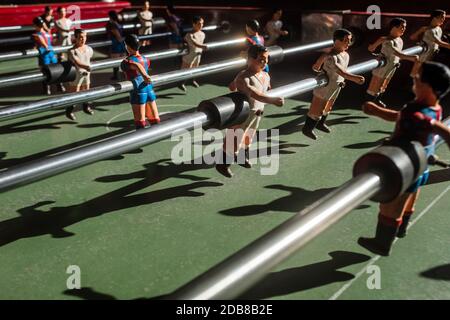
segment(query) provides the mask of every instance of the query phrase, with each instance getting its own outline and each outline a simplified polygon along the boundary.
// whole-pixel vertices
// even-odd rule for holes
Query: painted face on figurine
[[[402,23],[397,27],[393,27],[391,30],[391,35],[395,37],[401,37],[405,33],[406,27],[406,23]]]
[[[199,21],[193,24],[193,28],[194,32],[200,31],[203,27],[204,23],[204,21],[205,20],[201,19]]]
[[[282,12],[283,14],[282,10],[280,10],[276,11],[273,15],[273,19],[276,20],[280,20],[282,16]]]
[[[335,48],[340,52],[348,50],[349,47],[352,41],[352,35],[347,35],[341,40],[337,39],[335,42]]]
[[[58,11],[58,15],[60,19],[63,18],[67,17],[66,16],[66,9],[64,8],[60,8],[62,9]]]
[[[150,2],[149,1],[145,1],[144,4],[144,10],[146,10],[146,11],[150,9]]]
[[[446,15],[445,13],[440,16],[433,18],[436,19],[437,24],[438,26],[442,26],[444,23],[446,19]]]
[[[82,32],[78,34],[76,38],[76,43],[78,46],[82,46],[85,45],[87,39],[87,35],[86,32]]]
[[[264,52],[260,53],[256,59],[254,58],[249,57],[248,61],[249,63],[249,68],[257,72],[261,72],[265,67],[267,64],[269,60],[269,52],[265,51],[267,52]]]

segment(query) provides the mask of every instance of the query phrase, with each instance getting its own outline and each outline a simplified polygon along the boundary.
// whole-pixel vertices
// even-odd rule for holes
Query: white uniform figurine
[[[281,106],[285,103],[283,97],[272,97],[267,95],[267,92],[270,88],[270,77],[268,73],[263,71],[268,61],[269,54],[268,49],[260,45],[252,45],[249,49],[248,53],[247,68],[239,73],[233,81],[233,83],[238,91],[246,95],[250,106],[250,113],[245,121],[226,130],[226,134],[223,146],[222,162],[216,162],[216,170],[224,176],[231,178],[233,174],[230,169],[231,164],[236,160],[238,163],[246,168],[251,168],[250,153],[250,147],[253,138],[259,126],[263,112],[265,103]],[[239,154],[243,148],[244,159],[240,159]]]
[[[369,45],[368,50],[373,53],[381,44],[381,56],[385,61],[385,65],[381,67],[377,68],[372,71],[372,77],[369,86],[368,85],[366,100],[374,102],[381,106],[386,107],[385,103],[381,99],[387,88],[397,69],[400,65],[400,60],[402,59],[411,61],[414,63],[419,60],[417,55],[409,55],[402,53],[403,47],[403,41],[401,37],[405,33],[407,21],[401,18],[397,17],[391,20],[389,26],[389,34],[378,39],[373,43]]]
[[[403,51],[403,41],[400,37],[393,39],[387,38],[382,42],[381,49],[381,53],[385,59],[386,63],[383,67],[377,68],[373,70],[372,74],[382,78],[389,76],[392,72],[398,65],[400,61],[400,57],[394,54],[394,52]]]
[[[364,77],[346,72],[349,62],[349,56],[347,51],[352,40],[352,36],[351,32],[345,29],[338,29],[333,33],[334,45],[331,52],[327,54],[323,54],[316,62],[313,66],[313,70],[318,72],[322,68],[327,75],[328,81],[325,86],[317,88],[313,91],[313,97],[302,131],[304,135],[316,141],[317,135],[313,132],[316,128],[327,133],[331,132],[329,127],[326,124],[326,120],[332,109],[341,89],[344,85],[344,81],[348,80],[362,85],[365,81]]]
[[[145,0],[143,8],[138,13],[138,18],[141,25],[141,26],[138,31],[139,36],[147,35],[151,35],[153,31],[152,29],[153,25],[153,14],[150,10],[150,2]],[[147,39],[149,40],[143,40],[142,42],[142,46],[146,46],[151,44],[151,40]]]
[[[337,53],[337,51],[326,56],[323,65],[322,69],[326,74],[329,80],[327,85],[325,86],[314,89],[313,94],[321,99],[326,100],[335,100],[339,94],[341,89],[344,84],[345,78],[338,74],[338,70],[347,70],[349,62],[349,54],[345,51]]]
[[[91,59],[93,56],[93,50],[89,45],[85,45],[82,47],[76,47],[72,48],[69,52],[69,58],[72,62],[77,61],[77,63],[74,63],[76,70],[76,78],[71,84],[78,92],[82,86],[89,88],[90,86],[90,68],[88,69],[82,66],[91,66]]]
[[[421,28],[417,31],[411,35],[410,40],[417,41],[422,35],[422,40],[426,46],[426,50],[419,55],[419,61],[416,62],[411,72],[411,76],[414,77],[419,73],[422,64],[427,61],[431,61],[436,53],[437,53],[440,47],[450,49],[450,43],[442,41],[442,35],[443,33],[441,27],[444,23],[446,18],[446,12],[443,10],[433,10],[430,15],[431,21],[429,25]]]
[[[426,61],[432,60],[435,54],[439,49],[439,45],[435,41],[436,39],[441,40],[443,34],[442,29],[440,26],[436,26],[432,28],[427,28],[427,29],[424,33],[422,40],[426,45],[427,46],[427,50],[419,56],[419,59],[422,63]]]
[[[185,35],[184,40],[187,44],[188,50],[188,54],[183,56],[182,60],[185,67],[187,68],[191,68],[199,66],[201,60],[201,56],[204,49],[198,45],[203,45],[205,38],[205,33],[202,31],[197,31],[195,32],[189,33]]]
[[[248,70],[243,70],[237,75],[233,81],[235,84],[239,92],[244,93],[248,99],[250,110],[249,116],[247,118],[243,123],[236,126],[232,129],[241,129],[244,136],[244,139],[238,139],[239,143],[237,146],[237,150],[246,149],[250,146],[252,139],[258,128],[264,111],[265,103],[252,97],[252,91],[256,91],[265,94],[270,88],[270,75],[266,72],[261,72],[254,74]],[[226,144],[225,151],[231,155],[235,153],[234,146],[230,143]],[[227,130],[226,141],[233,141],[232,138],[234,135],[234,130]]]
[[[182,62],[181,69],[186,69],[198,67],[200,63],[203,50],[207,50],[207,46],[203,44],[205,39],[205,34],[202,30],[204,23],[204,21],[202,17],[195,16],[193,19],[193,28],[192,32],[185,34],[184,40],[187,45],[188,53],[182,57]],[[178,87],[182,90],[186,92],[186,87],[184,82]],[[193,87],[199,87],[199,85],[194,78],[192,81]]]
[[[90,86],[91,60],[93,56],[93,49],[88,45],[86,45],[86,32],[78,28],[75,32],[75,44],[71,50],[69,50],[69,60],[72,62],[76,69],[76,76],[75,80],[70,83],[70,92],[77,92],[85,90],[89,90]],[[75,106],[71,106],[66,109],[66,116],[72,120],[76,120],[75,116],[74,111]],[[89,102],[85,102],[83,105],[83,111],[91,116],[94,113]]]
[[[72,44],[72,40],[70,32],[72,27],[72,21],[66,17],[66,9],[63,7],[58,7],[57,11],[58,15],[58,20],[56,20],[55,24],[57,31],[57,44],[60,46],[68,46]],[[66,53],[62,53],[58,56],[60,56],[60,61],[67,61],[68,57]]]
[[[281,9],[277,9],[273,11],[272,20],[268,21],[265,27],[267,33],[269,37],[265,42],[265,45],[268,46],[276,45],[277,41],[280,36],[284,36],[288,35],[288,31],[286,31],[282,30],[283,24],[284,23],[280,20],[281,18],[283,13]]]

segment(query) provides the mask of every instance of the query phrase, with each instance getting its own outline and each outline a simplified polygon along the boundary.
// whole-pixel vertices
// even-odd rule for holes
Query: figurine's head
[[[117,12],[113,10],[112,10],[108,12],[108,15],[111,21],[118,22],[119,22],[119,16]]]
[[[128,53],[132,54],[136,53],[139,49],[140,47],[140,43],[138,38],[137,35],[133,34],[130,34],[125,37],[125,41],[126,49]]]
[[[249,48],[248,53],[248,68],[255,72],[259,72],[263,70],[266,66],[269,60],[269,53],[267,48],[261,45],[253,45]]]
[[[200,31],[203,27],[204,23],[204,19],[202,17],[198,16],[194,16],[192,21],[193,31],[195,32]]]
[[[277,8],[273,10],[272,15],[272,19],[275,20],[280,20],[282,16],[283,12],[282,9]]]
[[[35,29],[35,30],[39,31],[43,28],[44,22],[44,21],[40,16],[33,18],[33,25]]]
[[[75,29],[74,33],[75,39],[75,44],[78,46],[84,46],[86,42],[87,38],[87,34],[85,30],[81,29]]]
[[[334,47],[336,50],[340,52],[348,50],[349,47],[352,42],[352,34],[349,30],[345,29],[337,29],[334,33],[333,35]]]
[[[44,12],[46,16],[50,16],[53,15],[53,10],[50,6],[46,6],[44,10]]]
[[[437,99],[435,100],[440,100],[446,96],[450,90],[450,69],[445,65],[441,63],[435,62],[423,62],[420,73],[414,77],[414,83],[413,90],[415,94],[417,99],[422,99],[432,97]]]
[[[431,20],[431,24],[435,26],[440,26],[444,24],[446,17],[446,13],[444,10],[436,9],[437,10],[433,10],[430,15]]]
[[[402,37],[406,29],[407,24],[406,20],[402,18],[396,17],[391,20],[389,25],[390,35],[394,37]]]
[[[251,36],[256,34],[258,33],[260,29],[260,25],[258,21],[256,20],[251,20],[246,23],[246,33]]]
[[[57,9],[58,17],[59,19],[67,17],[66,16],[66,8],[62,7],[58,7]]]
[[[143,8],[145,11],[150,9],[150,1],[145,1],[143,7]]]

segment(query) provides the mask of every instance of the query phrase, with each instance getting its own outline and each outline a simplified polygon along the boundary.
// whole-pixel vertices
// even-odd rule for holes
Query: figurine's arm
[[[398,111],[393,110],[381,107],[372,102],[365,102],[363,105],[363,112],[369,115],[372,115],[378,117],[387,121],[394,122],[397,120],[399,113]]]

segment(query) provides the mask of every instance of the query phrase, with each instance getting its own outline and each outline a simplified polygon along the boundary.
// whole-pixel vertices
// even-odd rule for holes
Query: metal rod
[[[268,92],[268,95],[273,97],[277,96],[281,96],[287,98],[298,95],[303,93],[308,92],[318,87],[326,85],[328,81],[326,75],[322,75],[316,78],[311,78],[300,81],[278,88],[272,90]],[[362,74],[366,72],[370,71],[385,64],[385,60],[381,59],[373,59],[354,65],[350,66],[347,71],[350,73],[358,74]],[[420,53],[424,48],[420,46],[416,46],[408,49],[403,52],[406,54],[413,54]]]
[[[15,60],[19,59],[35,57],[39,55],[38,50],[34,49],[29,49],[22,51],[15,51],[0,53],[0,62],[2,61]],[[141,40],[148,40],[167,37],[172,35],[172,32],[162,32],[137,37]],[[105,47],[111,45],[111,40],[107,40],[103,41],[99,41],[87,44],[93,48]],[[54,49],[55,53],[59,53],[66,52],[74,46],[70,45],[71,46],[55,46]],[[214,31],[220,28],[220,25],[210,25],[203,28],[204,31]],[[98,32],[102,32],[103,28],[99,28],[95,29],[89,29],[91,33]],[[190,27],[185,29],[184,28],[185,32],[189,32],[193,29]],[[6,41],[11,39],[0,39],[0,45],[2,40]],[[129,29],[131,25],[126,25]],[[22,36],[22,41],[24,38]],[[30,37],[26,38],[29,39]]]
[[[326,75],[322,75],[316,78],[311,78],[303,80],[278,88],[272,90],[268,92],[268,95],[273,97],[278,96],[289,98],[303,93],[308,92],[318,87],[326,85],[328,81]],[[362,74],[372,70],[378,67],[382,67],[385,63],[385,59],[373,59],[354,65],[350,66],[347,71],[350,73],[358,74]],[[419,53],[423,51],[423,47],[417,46],[406,49],[403,53],[408,54],[415,54]]]
[[[327,41],[322,41],[309,44],[301,46],[302,47],[295,47],[283,50],[285,54],[300,53],[309,51],[314,50],[320,48],[324,48],[331,47],[333,44],[333,40],[325,40]]]
[[[12,26],[0,27],[0,34],[2,33],[21,32],[30,31],[34,31],[34,26],[30,25],[26,26]],[[72,21],[72,25],[92,24],[97,23],[107,22],[111,19],[109,17],[105,17],[103,18],[96,18],[80,20],[76,20]],[[153,24],[152,26],[153,28],[162,26],[166,23],[164,18],[160,17],[155,17],[153,20]],[[130,19],[124,19],[127,20],[132,20]]]
[[[81,20],[75,20],[71,23],[74,25],[80,24],[94,23],[107,22],[109,21],[109,17],[104,17],[106,18],[97,18]]]
[[[0,77],[0,88],[3,88],[18,85],[22,85],[32,83],[45,81],[47,77],[45,76],[43,72],[38,71],[38,72],[24,74],[20,75],[4,77]]]
[[[9,45],[20,44],[33,43],[33,39],[32,36],[24,36],[20,37],[0,39],[0,45]],[[85,29],[86,33],[90,35],[103,34],[107,32],[107,27],[100,27],[98,28]],[[124,30],[133,29],[137,29],[141,27],[141,23],[134,23],[130,24],[123,24],[122,26]],[[154,18],[154,27],[160,27],[166,23],[163,18]],[[74,31],[70,31],[69,34],[72,35],[74,34]],[[54,32],[53,36],[55,37],[58,35]],[[207,28],[209,27],[204,27]]]
[[[372,196],[381,189],[381,180],[379,176],[373,173],[366,173],[352,179],[341,187],[299,213],[282,224],[195,279],[179,289],[169,296],[170,299],[202,300],[207,299],[232,299],[238,297],[262,278],[279,264],[288,258],[316,236],[334,224],[346,214]]]
[[[234,45],[241,44],[245,43],[246,39],[247,38],[237,38],[239,39],[229,40],[220,41],[212,42],[207,44],[207,50],[213,49],[218,47],[229,46]]]
[[[130,132],[86,146],[73,149],[63,153],[30,162],[23,165],[12,167],[0,173],[0,191],[4,191],[22,185],[80,167],[100,160],[109,158],[144,146],[167,138],[181,130],[191,130],[197,125],[201,124],[205,126],[211,124],[213,120],[210,116],[203,112],[194,112],[183,116],[165,121],[163,124],[153,126],[147,129]]]
[[[2,108],[0,108],[0,121],[20,117],[31,114],[54,109],[59,109],[71,105],[87,101],[91,101],[130,91],[134,88],[130,81],[123,81],[111,85],[107,85],[76,93],[70,93],[41,100],[36,102],[22,103]],[[152,80],[154,87],[156,87],[211,74],[223,72],[245,66],[246,60],[242,58],[238,58],[205,65],[190,69],[184,69],[161,74],[152,76]]]
[[[13,76],[0,77],[0,88],[4,88],[12,86],[21,85],[45,80],[46,76],[40,71],[36,71],[36,72]],[[142,54],[146,57],[154,61],[185,55],[188,53],[188,49],[170,49],[152,53]],[[112,59],[107,59],[94,62],[91,65],[91,70],[93,71],[105,69],[119,66],[123,60],[123,58],[116,58]],[[228,40],[224,41],[207,43],[208,49],[215,49],[240,44],[245,42],[245,38],[240,38],[238,39]],[[72,46],[68,47],[72,49]]]
[[[33,26],[6,26],[4,27],[0,27],[0,33],[6,33],[17,32],[28,31],[32,31],[34,30]]]
[[[24,36],[20,37],[8,38],[0,39],[0,46],[5,45],[15,45],[30,44],[34,43],[34,40],[32,36]],[[98,28],[94,28],[85,30],[87,34],[93,35],[98,34],[102,34],[106,32],[106,28],[105,27],[102,27]],[[124,29],[130,29],[135,27],[135,25],[126,24],[128,25],[123,25]],[[72,35],[75,33],[71,30],[68,34]],[[56,32],[52,34],[53,37],[57,37],[57,36]]]
[[[48,110],[56,109],[75,104],[98,99],[125,92],[132,91],[132,83],[128,80],[111,85],[107,85],[76,93],[70,93],[37,101],[22,103],[0,108],[0,121],[2,121]],[[211,74],[215,74],[245,66],[246,60],[242,58],[238,58],[201,66],[195,68],[179,70],[158,75],[152,76],[152,80],[155,87],[182,81]],[[274,54],[286,55],[283,49],[275,46],[269,49],[276,49]],[[301,51],[299,50],[287,49],[290,50],[290,55]],[[313,48],[315,49],[326,47],[323,43],[322,46],[317,46]]]
[[[0,108],[0,121],[20,117],[26,115],[53,109],[57,109],[71,105],[87,101],[91,101],[130,91],[134,88],[130,81],[124,81],[115,84],[103,86],[81,92],[83,94],[75,93],[70,93],[35,102],[18,104],[3,108]],[[152,76],[152,80],[154,87],[161,86],[198,77],[222,72],[240,67],[245,66],[246,60],[242,58],[238,58],[201,66],[196,68],[179,70]]]
[[[0,39],[0,46],[5,45],[12,45],[10,46],[24,44],[29,44],[33,43],[33,40],[31,36],[21,36],[23,37],[18,37],[10,38]]]
[[[151,61],[155,61],[179,56],[184,55],[188,53],[188,49],[169,49],[156,52],[143,54],[141,55],[143,56],[151,60]],[[104,60],[96,61],[91,63],[91,71],[95,71],[110,68],[116,67],[120,66],[120,65],[124,58],[105,59]]]
[[[324,76],[316,78],[310,78],[296,82],[290,84],[285,86],[273,89],[268,92],[268,95],[274,97],[281,97],[288,98],[308,92],[320,86],[324,86],[327,82],[327,78]]]
[[[30,25],[26,25],[28,26],[12,26],[0,27],[0,33],[23,32],[28,31],[34,31],[34,26]],[[76,20],[72,21],[73,26],[74,25],[78,25],[92,23],[96,23],[107,22],[110,20],[108,16],[104,18],[87,19],[83,20]]]
[[[15,51],[0,53],[0,62],[2,61],[15,60],[27,58],[38,57],[39,53],[37,49],[30,49],[22,51]],[[150,35],[144,36],[139,36],[139,40],[145,40],[152,39],[169,36],[172,33],[168,32],[158,33]],[[105,47],[111,45],[111,40],[106,40],[102,41],[98,41],[87,44],[93,48]],[[66,46],[54,46],[54,53],[61,53],[66,52],[71,49],[74,45],[70,45]]]

